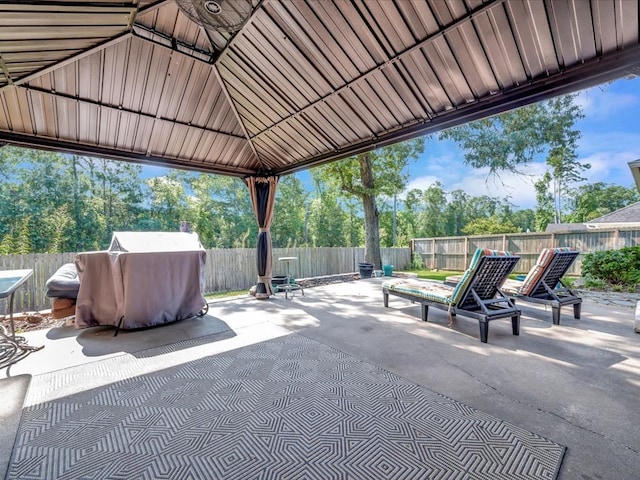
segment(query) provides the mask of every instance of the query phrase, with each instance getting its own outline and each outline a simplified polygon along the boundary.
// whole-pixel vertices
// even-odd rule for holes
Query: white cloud
[[[634,183],[628,165],[630,161],[640,159],[640,133],[631,133],[612,131],[608,131],[590,133],[582,138],[578,150],[580,154],[579,161],[583,163],[589,163],[592,167],[583,173],[589,182],[603,182],[629,186]]]
[[[407,185],[405,192],[407,192],[414,189],[425,190],[438,181],[442,182],[441,178],[436,176],[423,176],[417,177],[412,179]]]
[[[442,177],[431,175],[422,176],[412,179],[408,185],[406,191],[413,189],[426,190],[437,181],[443,184],[446,192],[461,190],[472,196],[480,196],[485,195],[500,198],[510,197],[510,201],[520,208],[531,208],[536,204],[534,183],[545,173],[545,165],[541,163],[531,164],[526,175],[518,175],[511,173],[501,173],[499,177],[488,177],[488,169],[471,169],[462,167],[459,161],[457,166],[449,165],[448,170],[450,179],[446,180]]]
[[[635,94],[612,92],[607,84],[581,91],[576,98],[576,103],[581,106],[584,114],[591,120],[604,120],[614,115],[620,115],[623,110],[635,110],[640,102],[640,96]]]
[[[502,173],[497,177],[487,177],[488,170],[472,170],[466,173],[465,177],[450,186],[450,190],[461,189],[473,196],[487,195],[493,197],[502,198],[509,197],[511,202],[515,205],[521,208],[529,208],[535,206],[536,201],[534,184],[544,173],[546,169],[544,164],[540,163],[536,163],[529,166],[526,175],[519,175],[509,172]]]

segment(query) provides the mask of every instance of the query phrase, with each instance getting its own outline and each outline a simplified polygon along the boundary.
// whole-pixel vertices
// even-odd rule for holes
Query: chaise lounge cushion
[[[540,279],[544,274],[549,264],[557,253],[568,252],[573,252],[574,250],[568,247],[558,247],[556,248],[546,248],[542,250],[534,266],[529,272],[523,281],[510,279],[505,282],[503,286],[504,291],[512,295],[528,296],[533,294],[532,290],[537,286]]]
[[[520,288],[520,295],[530,295],[532,294],[531,290],[537,285],[537,283],[543,274],[546,268],[554,257],[556,253],[574,251],[568,247],[559,247],[557,248],[547,248],[543,249],[539,256],[535,265],[528,274]]]
[[[515,255],[508,251],[504,251],[478,248],[475,253],[470,263],[468,268],[463,275],[461,280],[456,285],[452,295],[451,302],[453,305],[457,305],[461,298],[466,292],[468,286],[474,276],[480,261],[484,256],[490,256],[511,257]]]
[[[80,285],[77,269],[74,263],[67,263],[60,267],[46,282],[46,296],[50,298],[68,298],[75,299],[77,298]]]
[[[394,279],[383,282],[382,287],[392,291],[398,292],[414,296],[426,300],[449,305],[454,289],[454,288],[443,284],[439,282],[410,279]]]
[[[457,313],[477,319],[479,323],[481,343],[487,343],[489,321],[511,317],[513,335],[519,335],[520,317],[521,313],[510,298],[503,294],[500,288],[521,257],[509,252],[478,248],[474,254],[469,267],[455,287],[441,282],[398,279],[382,282],[384,307],[389,307],[389,295],[395,295],[421,304],[422,318],[426,322],[430,307],[448,310],[450,327]]]
[[[435,281],[425,281],[401,279],[396,279],[383,282],[382,287],[391,290],[415,296],[427,300],[448,305],[456,305],[461,299],[460,297],[465,293],[465,289],[472,280],[478,265],[482,257],[487,256],[513,256],[512,252],[478,248],[476,251],[470,263],[469,267],[461,277],[455,287]]]

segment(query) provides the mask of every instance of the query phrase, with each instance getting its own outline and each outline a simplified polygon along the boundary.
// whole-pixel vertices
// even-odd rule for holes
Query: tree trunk
[[[375,269],[381,269],[382,264],[381,259],[379,233],[379,213],[376,204],[376,198],[374,193],[374,181],[372,165],[368,154],[362,154],[358,156],[360,168],[362,185],[364,188],[364,193],[362,196],[365,224],[365,262],[373,264]]]
[[[72,158],[73,193],[73,212],[75,236],[75,250],[79,252],[84,250],[84,246],[81,241],[82,237],[81,229],[80,210],[79,200],[78,183],[78,177],[77,168],[78,158],[75,154]]]

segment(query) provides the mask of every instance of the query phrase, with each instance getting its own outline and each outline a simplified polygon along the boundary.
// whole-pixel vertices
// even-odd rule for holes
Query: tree
[[[563,205],[568,193],[568,186],[584,179],[580,173],[591,166],[577,161],[576,150],[580,132],[574,128],[576,121],[584,116],[580,107],[574,103],[576,95],[567,95],[547,101],[523,107],[519,109],[450,129],[441,133],[440,138],[454,141],[465,151],[465,162],[476,168],[489,168],[489,175],[498,175],[502,171],[508,171],[519,174],[525,174],[527,166],[535,160],[539,154],[547,153],[546,160],[549,175],[545,175],[538,183],[544,181],[551,185],[547,188],[552,198],[553,213],[557,222],[561,221]],[[541,212],[548,208],[546,194],[542,194],[542,184],[536,186],[545,203],[539,206]],[[546,225],[546,220],[540,220]]]
[[[500,114],[492,117],[486,118],[448,129],[440,133],[440,139],[454,141],[464,152],[464,159],[467,164],[475,168],[489,168],[489,175],[498,175],[503,171],[509,171],[515,173],[522,173],[522,168],[533,161],[536,155],[543,152],[544,148],[548,141],[549,135],[545,132],[552,127],[543,104],[538,103]]]
[[[548,224],[553,222],[554,214],[554,209],[553,196],[549,190],[549,185],[551,181],[551,174],[547,171],[540,180],[535,183],[536,196],[535,223],[535,231],[545,231]]]
[[[627,206],[640,200],[640,195],[636,187],[627,187],[597,182],[598,183],[582,185],[575,191],[572,200],[573,208],[572,212],[567,218],[568,222],[579,223],[586,222]]]
[[[288,175],[283,177],[279,180],[276,195],[275,208],[271,233],[273,247],[291,247],[305,245],[308,239],[305,235],[305,224],[307,213],[307,205],[310,194],[305,189],[300,179],[295,175]]]
[[[422,193],[423,210],[418,218],[420,225],[424,230],[424,235],[428,237],[433,237],[444,236],[445,230],[444,214],[447,202],[445,192],[443,186],[440,182],[436,182]]]
[[[518,210],[514,210],[510,215],[509,218],[515,226],[519,228],[519,231],[526,232],[535,231],[535,214],[534,210],[530,209],[522,209]]]
[[[580,173],[590,168],[590,164],[582,163],[577,160],[577,141],[581,135],[579,131],[573,128],[576,121],[584,117],[580,107],[572,103],[576,95],[567,95],[550,100],[547,105],[552,123],[551,127],[548,131],[548,140],[550,148],[546,161],[552,182],[551,190],[554,201],[554,223],[562,223],[563,209],[563,203],[568,195],[569,185],[586,180]]]
[[[470,199],[470,196],[462,190],[455,190],[449,193],[449,199],[445,211],[445,235],[456,236],[461,235],[464,227],[468,221],[468,207]]]
[[[358,198],[362,203],[365,222],[365,252],[364,261],[373,264],[377,268],[381,268],[379,220],[379,212],[376,200],[379,195],[390,197],[401,193],[405,186],[408,178],[405,169],[409,161],[418,157],[424,150],[424,138],[419,138],[385,147],[375,151],[359,154],[354,157],[344,160],[330,163],[317,169],[318,175],[327,183],[337,186],[339,190],[348,196]]]
[[[508,220],[502,220],[494,215],[489,217],[476,219],[467,224],[463,229],[463,233],[467,235],[501,234],[506,233],[517,233],[521,231],[518,227]]]
[[[183,217],[191,222],[193,230],[197,232],[203,245],[207,248],[229,248],[233,247],[244,248],[255,245],[257,233],[255,228],[256,222],[251,203],[249,192],[245,184],[239,179],[225,176],[206,174],[187,174],[185,180],[193,192]]]
[[[176,171],[171,171],[168,175],[150,178],[145,182],[150,191],[151,206],[150,211],[154,229],[169,231],[178,231],[180,222],[186,218],[187,204],[184,185],[182,179]]]
[[[346,230],[348,218],[341,205],[337,189],[329,184],[322,181],[317,173],[313,175],[316,194],[316,198],[311,201],[309,207],[308,227],[309,233],[309,244],[315,247],[319,246],[328,247],[345,245],[348,236]]]

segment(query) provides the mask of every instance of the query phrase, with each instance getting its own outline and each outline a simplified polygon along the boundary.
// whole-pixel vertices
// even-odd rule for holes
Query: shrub
[[[415,270],[417,270],[425,268],[424,262],[421,256],[418,252],[413,252],[412,259],[410,266],[410,269]]]
[[[617,250],[609,250],[590,253],[585,255],[582,264],[582,274],[585,278],[586,285],[600,281],[608,285],[621,287],[623,286],[634,287],[640,283],[640,246],[638,247],[627,247]]]

